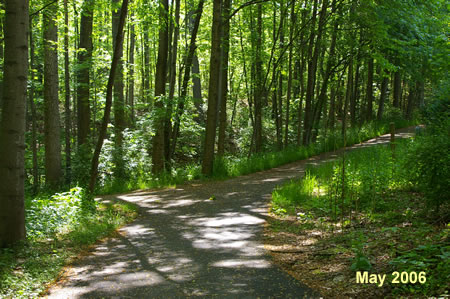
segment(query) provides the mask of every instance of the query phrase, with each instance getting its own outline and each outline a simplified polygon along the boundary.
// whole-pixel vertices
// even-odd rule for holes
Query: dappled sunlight
[[[240,268],[244,267],[249,268],[267,268],[271,267],[271,265],[268,260],[263,259],[249,260],[237,259],[239,260],[231,259],[229,260],[224,260],[216,262],[211,265],[215,267],[236,268]]]
[[[234,225],[242,224],[247,225],[254,225],[263,223],[264,221],[263,219],[250,215],[246,214],[229,212],[230,213],[221,213],[219,217],[199,218],[190,221],[189,224],[197,226],[214,227],[220,227]]]
[[[189,199],[176,199],[178,200],[166,201],[165,202],[163,207],[166,209],[174,207],[185,206],[191,205],[196,203],[197,201]]]

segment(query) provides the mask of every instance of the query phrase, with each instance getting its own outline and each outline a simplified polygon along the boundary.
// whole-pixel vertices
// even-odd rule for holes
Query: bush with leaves
[[[450,199],[450,195],[448,191],[450,188],[450,99],[446,98],[442,99],[438,99],[430,105],[423,113],[426,123],[426,127],[425,134],[416,137],[410,148],[406,159],[404,160],[405,166],[409,171],[409,180],[413,183],[422,191],[427,195],[429,204],[434,205],[437,211],[443,203],[448,203]]]

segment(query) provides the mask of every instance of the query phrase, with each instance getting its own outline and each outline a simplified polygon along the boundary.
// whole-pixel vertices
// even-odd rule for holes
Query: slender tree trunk
[[[214,153],[215,141],[217,122],[217,108],[219,93],[220,67],[221,61],[221,51],[220,47],[221,43],[221,26],[222,28],[221,16],[222,0],[215,0],[213,6],[213,18],[211,38],[210,75],[209,81],[208,104],[205,138],[202,166],[202,173],[208,176],[212,175],[213,171]]]
[[[33,34],[32,27],[33,29],[32,20],[30,20],[29,33],[30,61],[29,72],[30,76],[29,103],[29,108],[31,111],[32,135],[31,138],[32,158],[33,170],[33,194],[37,194],[39,187],[39,172],[38,168],[37,145],[37,126],[36,107],[34,102],[35,88],[34,82],[35,82],[34,78],[35,52]]]
[[[153,139],[153,149],[152,158],[153,166],[152,170],[153,174],[161,174],[164,170],[164,151],[165,147],[164,132],[165,115],[163,99],[165,95],[165,89],[167,73],[168,43],[168,15],[169,11],[168,0],[160,0],[159,17],[159,35],[158,54],[155,79],[155,109],[157,109],[155,116],[154,129],[155,127],[155,135]]]
[[[290,22],[291,20],[289,35],[289,41],[290,45],[289,47],[288,70],[288,81],[287,88],[286,107],[285,126],[284,147],[288,146],[289,136],[289,129],[290,109],[290,105],[292,89],[292,81],[293,73],[292,69],[293,51],[293,35],[295,27],[296,20],[295,7],[295,1],[292,1],[291,5],[291,9]]]
[[[222,41],[221,66],[220,85],[219,104],[220,108],[219,117],[219,123],[218,146],[218,155],[221,156],[225,153],[225,141],[226,137],[227,115],[228,86],[228,71],[229,49],[230,24],[229,17],[231,6],[231,0],[223,0],[222,21]]]
[[[347,114],[348,106],[350,99],[352,95],[353,87],[353,59],[351,56],[348,68],[347,83],[346,95],[345,96],[343,111],[342,116],[342,128],[341,133],[344,138],[346,130],[347,124]]]
[[[70,184],[71,180],[71,120],[70,97],[70,81],[69,58],[69,31],[68,33],[69,26],[68,9],[68,5],[67,0],[64,0],[64,19],[65,23],[64,34],[64,65],[65,81],[64,79],[65,87],[65,148],[65,152],[66,184]]]
[[[121,11],[113,9],[112,16],[112,27],[113,49],[118,48],[118,62],[115,77],[113,91],[114,128],[114,143],[115,141],[114,160],[115,165],[114,172],[114,176],[117,178],[125,178],[125,166],[123,156],[124,156],[123,149],[123,133],[126,124],[125,117],[124,89],[123,62],[122,58],[123,56],[123,42],[119,44],[116,43],[117,39],[116,40]],[[112,0],[113,7],[117,7],[120,0]],[[123,35],[123,32],[119,33]]]
[[[406,111],[405,115],[408,120],[410,120],[412,119],[412,115],[413,109],[415,105],[416,97],[416,93],[417,89],[413,82],[410,83],[409,91],[407,99],[406,107]]]
[[[77,99],[78,129],[78,146],[85,144],[88,140],[90,129],[90,105],[89,100],[90,94],[89,90],[90,86],[90,74],[93,46],[92,42],[93,14],[93,10],[94,0],[84,0],[81,17],[80,39],[78,55],[78,62],[77,81],[78,85],[77,90]]]
[[[354,86],[354,91],[350,100],[350,117],[351,127],[355,127],[357,123],[356,121],[357,107],[359,100],[359,92],[360,71],[360,67],[359,50],[356,56],[356,65],[355,69]]]
[[[180,0],[176,0],[175,3],[175,17],[174,32],[172,48],[170,53],[171,55],[169,67],[169,97],[166,111],[164,131],[165,149],[165,156],[166,168],[169,170],[171,166],[171,140],[172,122],[171,120],[172,116],[174,96],[175,92],[176,74],[176,69],[177,55],[179,34],[180,4]]]
[[[262,69],[262,4],[257,4],[257,20],[256,55],[255,62],[256,84],[256,88],[254,96],[254,105],[255,125],[254,129],[255,133],[255,151],[259,153],[262,149],[262,104],[263,100],[262,98],[264,93],[263,88],[264,90],[262,75],[263,70]]]
[[[305,47],[306,43],[303,42],[304,38],[304,30],[302,30],[300,37],[301,44],[300,63],[299,69],[300,83],[300,101],[298,110],[297,139],[297,145],[301,145],[302,141],[302,123],[303,101],[305,93],[305,80],[304,71],[306,63],[306,58]],[[302,10],[302,26],[306,25],[307,19],[307,14],[308,16],[307,10]]]
[[[328,86],[330,79],[334,73],[333,68],[336,62],[335,55],[336,42],[338,27],[339,24],[336,20],[333,27],[329,51],[329,55],[327,63],[325,72],[323,76],[323,80],[319,95],[318,96],[318,100],[314,108],[312,121],[313,127],[312,125],[313,130],[312,135],[312,141],[315,142],[318,135],[320,121],[322,113],[326,104]],[[333,13],[334,13],[336,9],[336,1],[332,1]]]
[[[145,20],[144,23],[144,33],[143,48],[144,62],[143,66],[144,70],[143,75],[143,91],[145,102],[150,105],[151,103],[150,88],[151,90],[150,83],[150,58],[149,37],[150,28],[149,25],[150,20]]]
[[[45,167],[46,183],[48,186],[57,187],[61,182],[62,173],[61,162],[60,122],[59,105],[58,55],[56,46],[57,42],[57,27],[56,23],[57,5],[55,2],[44,11],[43,25],[44,29],[44,102],[45,160]]]
[[[0,248],[10,246],[16,242],[25,238],[24,178],[25,178],[24,167],[25,133],[26,104],[27,94],[28,52],[27,35],[29,27],[29,21],[28,0],[5,0],[4,42],[5,46],[3,82],[8,88],[3,89],[2,106],[2,114],[0,126],[0,207]]]
[[[401,75],[400,71],[398,71],[394,73],[393,94],[393,105],[394,107],[399,108],[401,107],[400,104],[402,94],[401,79]]]
[[[366,121],[368,121],[372,120],[373,116],[373,82],[374,64],[374,60],[373,58],[369,58],[368,63],[367,92],[366,97],[367,95],[367,102],[366,117]]]
[[[186,57],[183,81],[180,95],[175,116],[174,127],[173,125],[171,152],[170,157],[173,157],[176,148],[176,144],[179,133],[180,127],[181,117],[184,112],[184,105],[187,94],[188,88],[189,78],[190,80],[191,67],[193,63],[195,55],[196,44],[196,40],[200,22],[203,10],[203,7],[205,0],[200,0],[196,11],[196,15],[194,23],[191,34],[191,38],[189,47],[189,51]]]
[[[194,105],[197,111],[198,116],[194,117],[195,121],[200,124],[204,124],[205,120],[204,113],[202,105],[203,105],[203,101],[201,87],[200,72],[199,63],[197,55],[194,54],[192,68],[193,93],[193,97]]]
[[[313,53],[314,45],[314,38],[316,33],[315,28],[316,24],[318,0],[314,0],[314,4],[312,16],[311,27],[311,31],[309,40],[308,57],[308,76],[306,90],[305,108],[303,133],[303,144],[307,145],[309,142],[310,123],[312,111],[311,110],[314,93],[314,86],[316,74],[317,59],[318,57]],[[318,52],[318,49],[319,44],[316,40],[316,48]]]
[[[92,193],[94,192],[95,185],[98,174],[98,170],[99,158],[100,154],[107,131],[107,127],[109,122],[111,109],[112,105],[113,91],[113,86],[117,67],[120,55],[120,50],[118,46],[114,50],[111,65],[107,86],[105,107],[104,114],[100,130],[98,139],[92,160],[91,165],[90,178],[88,190]],[[120,16],[118,26],[118,33],[116,36],[115,44],[119,45],[123,43],[123,30],[127,14],[128,0],[123,0],[122,5],[120,12]]]
[[[128,66],[129,70],[129,74],[128,97],[128,102],[130,106],[129,117],[130,125],[133,127],[135,123],[134,98],[134,95],[135,91],[134,87],[135,83],[135,70],[134,66],[135,60],[134,61],[135,43],[136,38],[135,33],[135,25],[133,24],[131,25],[130,34],[129,60]]]
[[[380,98],[379,103],[377,115],[377,119],[380,120],[383,118],[384,106],[386,101],[388,88],[389,78],[388,76],[384,76],[382,81],[381,88]]]

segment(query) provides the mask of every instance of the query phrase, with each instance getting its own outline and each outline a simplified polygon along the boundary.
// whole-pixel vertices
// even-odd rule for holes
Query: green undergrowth
[[[214,172],[213,177],[218,178],[226,178],[239,176],[260,171],[269,169],[296,161],[305,159],[318,154],[335,150],[344,147],[344,142],[340,130],[336,130],[319,136],[317,142],[311,144],[307,146],[290,146],[280,151],[255,154],[249,157],[228,157],[215,159],[214,168]],[[371,122],[366,124],[360,128],[351,128],[347,130],[346,135],[345,145],[350,146],[387,133],[389,132],[389,122],[384,121],[380,122]],[[395,128],[402,128],[412,124],[412,122],[401,120],[395,122]]]
[[[370,273],[389,274],[387,280],[392,281],[391,272],[426,273],[426,283],[414,283],[385,284],[384,294],[408,296],[442,296],[448,290],[450,278],[450,226],[449,222],[450,208],[448,197],[444,192],[437,196],[431,189],[449,190],[448,179],[449,175],[448,166],[450,157],[441,154],[448,145],[448,141],[434,142],[434,147],[429,144],[447,133],[442,131],[438,135],[420,136],[410,140],[397,140],[394,155],[389,144],[354,150],[333,161],[307,167],[305,177],[293,180],[275,189],[272,195],[271,211],[282,218],[286,215],[295,216],[295,224],[289,223],[282,225],[278,223],[272,224],[272,229],[294,233],[301,233],[313,230],[324,236],[319,243],[324,247],[337,246],[342,254],[347,254],[352,257],[346,261],[348,281],[355,278],[355,271],[369,271]],[[424,162],[430,170],[440,168],[434,172],[423,172]],[[355,288],[361,287],[354,283],[348,287]],[[419,155],[425,149],[428,154]],[[434,157],[435,161],[431,161],[429,157]],[[435,177],[436,173],[442,177]]]
[[[201,174],[201,164],[193,163],[172,169],[157,177],[152,176],[150,171],[144,172],[140,172],[131,178],[121,179],[114,179],[104,180],[100,188],[95,192],[98,194],[108,194],[121,193],[139,189],[157,188],[175,186],[193,180],[220,180],[243,175],[269,169],[299,160],[302,160],[321,153],[335,150],[344,147],[344,142],[340,130],[335,130],[318,136],[317,142],[311,144],[307,146],[298,146],[292,145],[280,151],[273,151],[255,154],[248,157],[246,155],[240,156],[233,156],[217,157],[214,162],[212,177],[206,177]],[[388,133],[389,129],[389,121],[376,121],[367,123],[360,128],[348,128],[346,135],[346,146],[360,143],[369,139],[375,137]],[[394,121],[396,128],[402,128],[413,124],[414,122],[403,120]]]
[[[72,189],[68,192],[56,194],[52,196],[41,195],[34,198],[26,198],[26,219],[27,239],[13,248],[5,249],[0,249],[0,298],[35,298],[44,290],[46,286],[57,278],[63,266],[70,262],[76,256],[90,245],[101,239],[110,235],[119,227],[129,222],[137,216],[136,208],[130,204],[124,203],[104,204],[93,201],[87,199],[83,189],[78,187]]]

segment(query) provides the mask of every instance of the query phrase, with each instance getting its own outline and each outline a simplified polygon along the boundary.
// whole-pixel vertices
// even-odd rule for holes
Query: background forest
[[[171,185],[194,179],[231,177],[266,169],[361,141],[388,131],[390,121],[401,128],[418,122],[433,123],[442,138],[448,137],[450,48],[448,39],[449,5],[444,0],[366,0],[315,0],[311,1],[265,0],[170,0],[149,1],[139,0],[2,0],[0,15],[0,116],[0,202],[5,216],[12,210],[16,220],[5,220],[0,231],[0,246],[25,238],[25,228],[16,230],[12,235],[5,233],[6,225],[25,226],[22,201],[26,198],[28,239],[39,238],[39,231],[55,232],[55,228],[43,228],[36,224],[42,209],[58,198],[66,200],[66,212],[51,212],[56,222],[74,206],[82,205],[86,211],[93,208],[92,195]],[[22,89],[10,83],[11,72],[18,72],[21,66],[26,79],[26,105],[10,93]],[[15,48],[7,48],[10,36],[26,38],[27,47]],[[113,211],[117,217],[131,217],[132,208],[122,206]],[[21,28],[11,25],[16,12],[23,20]],[[16,132],[18,143],[11,147],[8,132]],[[73,222],[82,221],[88,226],[93,217],[85,215]],[[13,56],[23,59],[17,63],[7,63]],[[111,229],[122,222],[113,217]],[[9,203],[10,198],[18,199],[19,205]],[[17,171],[6,179],[8,169]]]
[[[245,158],[261,152],[281,150],[292,145],[306,145],[348,128],[359,128],[366,123],[382,119],[396,120],[413,118],[415,108],[421,107],[440,89],[445,93],[448,64],[448,42],[445,34],[447,9],[442,1],[262,1],[213,3],[208,1],[171,1],[130,1],[118,54],[118,63],[113,86],[113,99],[111,116],[100,157],[97,188],[130,188],[143,187],[163,172],[170,176],[199,176],[199,161],[203,161],[202,172],[208,176],[221,169],[212,165],[216,141],[218,155]],[[35,193],[43,186],[83,185],[88,182],[92,156],[99,136],[106,103],[106,92],[121,7],[120,1],[30,1],[29,66],[28,99],[26,123],[26,189]]]

